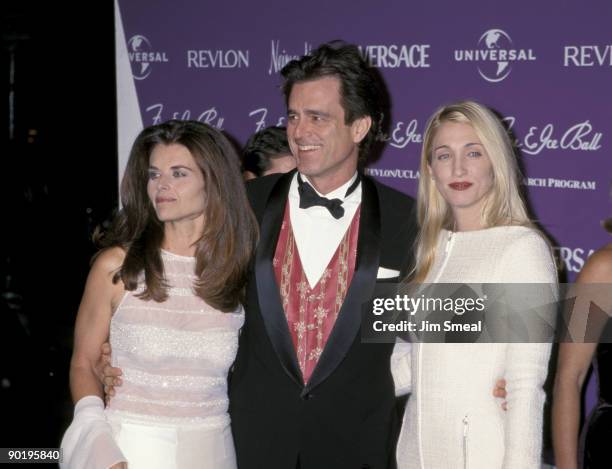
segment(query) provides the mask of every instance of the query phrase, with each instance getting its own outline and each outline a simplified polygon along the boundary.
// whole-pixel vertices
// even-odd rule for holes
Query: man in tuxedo
[[[390,366],[393,344],[363,344],[360,339],[361,307],[372,293],[378,276],[391,280],[410,264],[412,247],[416,232],[412,199],[358,172],[359,160],[367,156],[382,120],[380,83],[355,46],[329,43],[290,63],[282,71],[287,111],[287,135],[291,150],[297,161],[297,172],[258,178],[246,186],[262,231],[247,291],[246,318],[230,383],[230,413],[239,469],[355,469],[362,468],[385,469],[394,465],[395,396]]]

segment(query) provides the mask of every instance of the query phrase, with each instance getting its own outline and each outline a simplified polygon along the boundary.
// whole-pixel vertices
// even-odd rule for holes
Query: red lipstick
[[[449,188],[450,187],[455,190],[462,191],[467,189],[473,185],[472,183],[468,182],[454,182],[449,184]]]

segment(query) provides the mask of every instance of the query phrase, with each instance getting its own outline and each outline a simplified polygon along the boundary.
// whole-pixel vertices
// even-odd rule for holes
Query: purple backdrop
[[[272,0],[265,2],[227,2],[122,0],[117,9],[118,37],[117,69],[119,96],[120,169],[126,163],[127,149],[140,127],[173,118],[200,119],[221,128],[241,144],[259,128],[284,122],[285,110],[279,87],[279,70],[287,61],[328,40],[340,38],[360,45],[386,80],[392,100],[391,137],[382,158],[367,170],[381,181],[414,196],[418,182],[418,160],[422,133],[428,117],[439,105],[467,97],[490,105],[509,120],[520,144],[529,197],[537,219],[556,243],[561,265],[572,281],[591,251],[610,241],[599,222],[610,215],[612,108],[612,4],[609,0],[573,1],[547,0],[499,4],[490,0],[425,2],[311,1],[299,4]],[[135,97],[121,91],[135,86]],[[125,118],[136,110],[137,118]]]

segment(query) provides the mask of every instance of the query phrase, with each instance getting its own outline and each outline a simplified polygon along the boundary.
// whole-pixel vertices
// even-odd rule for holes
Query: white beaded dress
[[[235,312],[223,313],[213,308],[193,293],[195,258],[180,256],[162,250],[165,280],[168,285],[168,298],[165,302],[145,301],[135,296],[144,289],[141,282],[135,291],[127,292],[112,318],[110,328],[113,366],[121,368],[123,385],[119,386],[106,411],[115,439],[127,460],[129,469],[236,469],[236,464],[228,410],[227,375],[236,355],[239,331],[244,321],[244,313],[241,306]]]

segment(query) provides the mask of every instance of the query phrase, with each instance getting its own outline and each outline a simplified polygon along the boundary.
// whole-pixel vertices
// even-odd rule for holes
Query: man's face
[[[318,79],[294,84],[288,100],[288,110],[287,133],[289,145],[296,160],[298,170],[322,193],[327,193],[348,181],[356,171],[359,151],[358,145],[368,132],[371,122],[370,117],[358,118],[350,125],[345,125],[345,113],[340,101],[340,80],[334,77],[326,77]]]

